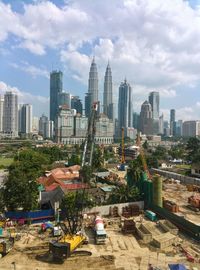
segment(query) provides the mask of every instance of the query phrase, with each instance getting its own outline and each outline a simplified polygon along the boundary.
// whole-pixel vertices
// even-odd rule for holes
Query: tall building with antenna
[[[109,119],[113,120],[114,114],[113,109],[113,105],[112,88],[112,75],[111,68],[109,64],[110,63],[108,63],[105,74],[104,81],[104,86],[103,103],[103,110],[104,114],[108,116]]]
[[[89,117],[91,110],[92,104],[99,101],[98,96],[98,77],[97,66],[95,62],[95,58],[93,58],[90,69],[89,73],[88,88],[88,94],[86,94],[85,103],[85,113],[87,117]]]

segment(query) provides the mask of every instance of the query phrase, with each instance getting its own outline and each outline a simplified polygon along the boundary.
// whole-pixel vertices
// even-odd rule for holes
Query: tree
[[[80,190],[82,191],[71,192],[67,193],[63,199],[62,198],[61,207],[61,216],[62,218],[67,220],[70,233],[74,233],[73,234],[77,232],[77,226],[80,226],[79,222],[82,218],[82,210],[85,208],[89,208],[95,205],[94,204],[94,203],[90,196],[84,191],[86,190]]]
[[[102,167],[104,159],[103,158],[102,152],[99,146],[96,146],[95,150],[94,150],[92,162],[92,166],[94,169],[98,169]]]
[[[3,196],[6,206],[8,210],[15,210],[18,208],[23,208],[23,210],[31,210],[37,208],[38,194],[38,184],[36,180],[42,173],[48,163],[48,160],[45,155],[39,153],[32,150],[22,150],[19,154],[15,156],[14,161],[9,168],[9,173],[8,178],[5,184],[5,187],[3,192]]]
[[[76,154],[72,154],[68,161],[68,165],[71,166],[76,165],[80,165],[81,163],[80,155]]]
[[[199,139],[195,137],[191,137],[191,139],[190,137],[187,143],[186,148],[186,149],[188,152],[187,158],[188,160],[193,162],[194,163],[199,162],[200,158],[200,141]]]
[[[134,160],[129,163],[129,167],[127,173],[127,177],[128,181],[127,182],[130,188],[131,187],[134,185],[140,180],[141,174],[143,170],[142,162],[141,161],[141,157],[139,156],[138,155],[137,159]]]
[[[80,169],[80,176],[83,182],[86,183],[90,183],[90,182],[92,175],[92,170],[91,166],[85,165]]]
[[[137,201],[141,199],[141,196],[137,187],[130,187],[127,185],[122,185],[124,186],[116,187],[110,196],[107,201],[108,204],[122,203],[131,202]]]

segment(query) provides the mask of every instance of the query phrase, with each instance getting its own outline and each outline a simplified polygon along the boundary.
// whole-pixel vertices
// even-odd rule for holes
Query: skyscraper
[[[152,135],[153,129],[153,115],[151,105],[148,101],[146,101],[142,104],[141,108],[140,117],[140,131],[144,134],[148,135]]]
[[[92,104],[99,101],[98,98],[98,76],[97,67],[95,61],[94,57],[90,68],[88,84],[88,95],[86,95],[90,98],[85,98],[85,113],[87,117],[89,117],[91,110]],[[87,107],[87,111],[86,109]],[[89,111],[88,109],[89,107]]]
[[[152,91],[154,92],[150,92],[149,97],[149,103],[151,104],[152,112],[153,119],[159,119],[159,105],[160,101],[159,96],[159,92]]]
[[[17,137],[18,135],[18,96],[15,94],[11,92],[6,92],[4,96],[4,106],[3,125],[3,132],[6,133],[12,137]]]
[[[108,64],[106,70],[105,76],[104,79],[104,86],[103,103],[103,110],[104,114],[108,116],[109,119],[113,120],[113,105],[112,88],[112,74],[111,69],[109,63]]]
[[[50,120],[55,121],[57,113],[58,113],[59,101],[59,95],[63,90],[63,80],[62,82],[63,77],[63,73],[60,71],[52,71],[50,74]]]
[[[32,131],[32,105],[28,104],[24,104],[19,107],[19,117],[18,122],[19,132],[25,134],[30,134]]]
[[[120,137],[121,135],[121,128],[124,127],[125,135],[126,137],[127,133],[127,129],[128,127],[132,127],[133,123],[132,119],[133,115],[132,93],[132,89],[130,85],[127,83],[126,78],[123,83],[120,84],[119,90],[118,109],[118,133]]]
[[[159,96],[159,92],[156,92],[154,91],[149,94],[149,103],[151,104],[153,120],[153,132],[154,134],[158,134],[159,132],[159,102],[160,104]]]
[[[71,95],[70,93],[62,92],[58,94],[58,106],[62,106],[65,105],[69,110],[71,107]]]
[[[82,115],[83,113],[83,107],[82,102],[78,96],[72,96],[71,101],[71,109],[75,109],[77,112],[78,113]]]
[[[175,114],[175,109],[171,109],[170,112],[170,135],[174,136],[176,135],[175,132],[176,134],[176,129]]]

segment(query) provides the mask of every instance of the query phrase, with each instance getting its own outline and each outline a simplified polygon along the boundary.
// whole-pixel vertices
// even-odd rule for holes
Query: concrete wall
[[[172,178],[176,180],[181,180],[179,181],[183,184],[193,184],[199,186],[200,186],[200,180],[199,178],[195,178],[186,176],[172,172],[168,171],[161,170],[159,169],[153,169],[155,168],[151,169],[151,170],[153,173],[157,173],[165,177]]]
[[[150,231],[145,227],[146,226],[142,224],[137,228],[137,232],[138,234],[142,239],[144,243],[148,243],[152,241],[152,235]]]
[[[123,203],[119,204],[115,204],[100,206],[94,207],[91,209],[86,209],[85,212],[89,214],[90,213],[98,213],[102,216],[106,216],[109,215],[110,211],[110,207],[112,207],[113,208],[115,206],[119,207],[118,208],[118,212],[120,216],[122,213],[122,209],[123,207],[135,204],[139,206],[140,210],[143,210],[144,208],[144,201],[138,201],[140,202]]]

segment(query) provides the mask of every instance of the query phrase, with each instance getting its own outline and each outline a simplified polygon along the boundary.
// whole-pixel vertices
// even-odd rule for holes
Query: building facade
[[[158,134],[159,132],[159,105],[160,103],[159,92],[156,92],[154,91],[149,94],[149,102],[151,105],[152,110],[153,126],[153,132],[154,134]]]
[[[83,105],[81,99],[77,96],[72,96],[71,99],[71,109],[75,109],[77,113],[80,113],[78,114],[83,115]]]
[[[63,105],[70,109],[71,107],[71,95],[70,93],[62,92],[58,94],[58,106],[63,106]]]
[[[48,117],[43,114],[40,118],[39,121],[39,135],[43,136],[44,138],[45,134],[45,124],[48,120]]]
[[[114,111],[112,88],[112,75],[111,68],[109,64],[110,63],[108,63],[105,74],[104,81],[104,85],[103,102],[103,111],[106,116],[113,121],[114,117]]]
[[[10,137],[17,137],[18,135],[18,96],[15,94],[11,92],[6,92],[4,96],[4,105],[3,124],[3,131],[5,134],[6,135]]]
[[[19,133],[24,134],[28,134],[32,133],[32,105],[28,104],[23,104],[19,106],[19,116],[18,121]]]
[[[171,136],[175,136],[176,134],[176,126],[175,113],[175,109],[171,109],[170,112],[170,134]]]
[[[60,71],[52,71],[50,74],[50,119],[51,121],[55,121],[57,113],[58,113],[59,101],[59,94],[62,93],[63,89],[63,73]]]
[[[185,137],[196,137],[200,136],[200,121],[185,121],[184,123],[183,121],[182,130],[182,136]]]
[[[140,131],[144,134],[148,135],[152,135],[153,133],[153,117],[151,105],[148,101],[146,101],[142,104],[141,108],[140,117]]]
[[[126,78],[125,81],[120,85],[119,90],[118,109],[118,136],[121,137],[121,130],[123,126],[125,133],[125,137],[127,134],[127,129],[128,127],[132,127],[133,123],[133,109],[132,94],[132,90],[131,86],[127,83]]]

